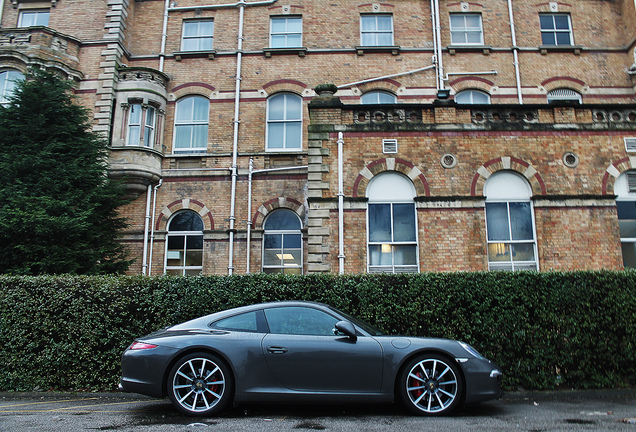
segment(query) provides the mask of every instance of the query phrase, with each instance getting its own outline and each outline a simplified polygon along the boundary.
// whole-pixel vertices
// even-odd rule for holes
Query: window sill
[[[212,61],[215,57],[217,50],[210,50],[208,51],[185,51],[177,52],[173,53],[176,61],[180,61],[184,58],[204,58],[206,57]]]
[[[450,55],[454,55],[458,52],[482,52],[483,55],[490,55],[493,46],[479,45],[448,45],[447,49]]]
[[[399,55],[401,47],[399,46],[356,46],[355,48],[359,57],[367,53],[380,53],[389,52],[395,56]]]
[[[274,55],[292,55],[296,54],[300,57],[304,57],[308,51],[306,47],[286,47],[282,48],[263,48],[263,53],[266,58],[270,58]]]
[[[550,52],[571,52],[576,55],[580,55],[583,47],[580,45],[540,45],[539,50],[542,55],[546,55]]]

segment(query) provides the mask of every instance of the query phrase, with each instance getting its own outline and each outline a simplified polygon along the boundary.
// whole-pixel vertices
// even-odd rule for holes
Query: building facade
[[[34,66],[55,70],[77,83],[76,92],[83,104],[94,111],[94,129],[104,134],[111,146],[109,175],[123,179],[133,201],[121,210],[131,224],[122,237],[136,260],[130,273],[157,275],[272,273],[618,269],[636,266],[636,3],[631,0],[580,0],[576,1],[508,0],[469,2],[439,0],[405,0],[370,3],[347,0],[242,1],[210,4],[200,0],[3,0],[0,4],[0,104],[12,92],[13,80]]]

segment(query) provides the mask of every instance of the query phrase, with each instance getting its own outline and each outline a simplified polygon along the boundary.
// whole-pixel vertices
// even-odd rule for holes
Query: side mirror
[[[343,333],[348,337],[354,341],[358,340],[357,339],[356,331],[354,326],[351,322],[347,321],[340,321],[336,323],[335,328],[338,331]]]

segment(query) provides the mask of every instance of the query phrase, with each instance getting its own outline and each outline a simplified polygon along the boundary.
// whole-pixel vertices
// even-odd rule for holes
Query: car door
[[[262,349],[268,365],[275,377],[283,386],[293,390],[304,391],[353,393],[379,393],[381,389],[382,373],[382,349],[379,343],[371,337],[360,336],[355,340],[343,335],[334,335],[334,328],[339,319],[328,313],[315,308],[298,306],[287,306],[264,309],[270,332],[262,339]]]

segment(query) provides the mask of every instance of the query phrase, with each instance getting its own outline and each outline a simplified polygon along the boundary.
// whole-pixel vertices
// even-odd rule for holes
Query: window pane
[[[176,214],[169,224],[169,231],[202,231],[204,227],[203,222],[198,214],[192,211],[183,211]]]
[[[513,261],[535,261],[534,250],[534,245],[531,243],[525,243],[523,244],[511,244],[512,253],[512,257]]]
[[[289,47],[300,47],[301,45],[302,39],[300,34],[295,34],[297,35],[289,35],[287,38],[286,46]]]
[[[414,204],[393,204],[393,240],[396,242],[416,241],[415,228],[415,219]]]
[[[381,31],[390,31],[392,28],[392,17],[390,16],[378,16],[377,19],[377,29]]]
[[[177,122],[181,123],[191,121],[193,117],[193,108],[194,98],[186,98],[177,102],[176,112],[177,110],[176,118]]]
[[[184,39],[182,42],[182,50],[185,51],[198,51],[199,49],[199,43],[198,39]]]
[[[534,237],[532,226],[531,207],[529,202],[522,203],[510,203],[510,216],[512,236],[512,240],[532,240]]]
[[[186,37],[190,37],[197,36],[198,34],[198,22],[194,21],[184,21],[183,26],[183,35]]]
[[[489,243],[488,246],[488,258],[489,262],[511,261],[510,256],[510,245],[503,243]]]
[[[186,252],[186,260],[185,265],[188,266],[202,266],[203,262],[202,257],[203,257],[203,253],[202,249],[200,250],[191,250],[187,249]]]
[[[556,15],[555,14],[554,19],[555,28],[561,30],[569,30],[569,20],[567,16],[565,15]]]
[[[377,45],[382,46],[388,46],[392,45],[392,34],[390,33],[379,33],[378,36],[377,41]]]
[[[181,149],[190,148],[192,132],[192,126],[187,126],[180,125],[176,126],[175,147],[177,149]]]
[[[206,125],[196,125],[192,127],[193,135],[192,149],[193,148],[203,149],[207,148],[207,144],[208,126]]]
[[[554,29],[554,24],[552,15],[540,15],[540,28],[543,30],[549,30]]]
[[[193,120],[207,122],[208,118],[209,106],[209,101],[202,97],[193,97]]]
[[[282,234],[265,234],[264,239],[264,248],[267,249],[276,249],[277,251],[281,249],[282,247]]]
[[[268,138],[267,145],[268,149],[282,149],[284,141],[284,123],[269,123],[268,126]]]
[[[285,120],[285,94],[281,94],[271,97],[268,101],[268,120]]]
[[[213,35],[213,31],[214,23],[213,21],[200,21],[199,24],[199,35],[201,36],[205,36],[209,37]]]
[[[619,220],[620,237],[624,239],[636,239],[636,220]]]
[[[272,35],[271,40],[271,47],[274,48],[281,48],[286,47],[287,41],[287,37],[284,35]]]
[[[286,32],[286,19],[284,18],[273,18],[271,21],[271,29],[272,33],[282,33]]]
[[[636,242],[621,242],[622,249],[624,268],[636,268]]]
[[[263,266],[275,266],[280,267],[282,264],[282,257],[279,257],[281,254],[280,250],[276,249],[271,250],[265,250],[263,256]]]
[[[465,16],[466,22],[466,27],[470,29],[480,29],[481,27],[481,16],[477,15],[467,15]]]
[[[488,237],[488,241],[506,240],[510,240],[507,207],[506,203],[486,203],[486,214]]]
[[[467,32],[466,35],[466,41],[467,43],[476,44],[481,44],[481,33],[479,32]]]
[[[129,126],[128,146],[129,145],[134,146],[138,146],[140,142],[140,127],[138,126]]]
[[[212,50],[213,46],[213,42],[212,38],[203,38],[199,39],[199,46],[197,50],[202,51],[207,51]]]
[[[220,320],[213,324],[213,327],[233,330],[244,331],[257,331],[257,321],[256,312],[248,312],[231,317]]]
[[[362,16],[361,19],[361,29],[364,31],[368,31],[375,30],[376,26],[375,17],[371,16]]]
[[[542,44],[547,45],[556,45],[556,41],[555,34],[553,33],[542,33]]]
[[[362,35],[361,44],[364,46],[373,46],[377,45],[376,42],[375,34],[369,33],[365,33],[363,34]]]
[[[570,35],[569,33],[557,33],[556,36],[557,45],[569,45],[571,44]]]
[[[288,18],[287,21],[287,32],[290,33],[300,33],[302,30],[302,19],[297,17],[298,18]]]
[[[178,236],[168,236],[168,249],[171,250],[183,250],[185,243],[185,236],[181,236],[177,235]]]
[[[302,307],[281,307],[277,308],[265,309],[265,313],[269,328],[271,333],[282,334],[315,335],[334,336],[333,330],[337,321],[335,318],[321,311],[315,309]]]
[[[302,144],[301,143],[301,134],[302,130],[301,123],[297,122],[292,123],[286,123],[286,132],[285,149],[300,149]]]
[[[301,228],[300,222],[297,216],[292,212],[288,210],[277,210],[268,215],[267,219],[264,224],[264,229],[269,230],[296,230]]]
[[[394,255],[394,265],[417,265],[416,252],[416,245],[396,245],[393,247]]]
[[[289,94],[285,94],[286,105],[285,116],[285,120],[301,120],[301,98],[297,96]]]
[[[289,248],[294,249],[300,249],[301,247],[301,235],[299,234],[284,234],[283,237],[283,247],[285,250]]]
[[[391,213],[390,204],[369,204],[369,208],[368,212],[369,216],[369,241],[374,242],[391,242]]]
[[[392,266],[392,247],[388,244],[384,245],[373,245],[369,246],[369,261],[371,266]]]

